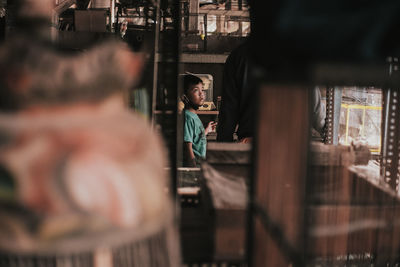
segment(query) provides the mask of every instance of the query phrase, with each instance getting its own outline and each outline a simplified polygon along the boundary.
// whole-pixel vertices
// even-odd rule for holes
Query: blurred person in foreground
[[[106,232],[111,229],[130,230],[142,234],[163,229],[172,221],[172,203],[165,191],[167,180],[166,165],[166,153],[160,137],[153,132],[147,121],[123,107],[122,92],[138,80],[141,73],[143,61],[141,55],[132,53],[124,43],[113,40],[107,41],[80,54],[65,55],[53,48],[46,32],[50,23],[52,9],[43,12],[42,5],[51,6],[52,0],[20,0],[16,9],[16,34],[0,47],[0,160],[0,250],[34,251],[38,248],[50,251],[68,239]],[[171,257],[166,266],[176,265],[180,257]],[[169,252],[172,256],[178,254],[176,248]],[[170,240],[166,243],[176,244]],[[36,9],[40,11],[31,13]]]

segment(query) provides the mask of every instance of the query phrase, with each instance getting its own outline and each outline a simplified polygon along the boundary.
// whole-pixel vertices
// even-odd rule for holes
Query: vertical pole
[[[383,103],[382,122],[382,126],[381,133],[382,131],[381,144],[381,155],[382,159],[381,170],[381,177],[385,177],[386,162],[387,154],[388,156],[387,149],[388,136],[389,126],[389,108],[390,96],[391,94],[390,89],[383,89]]]
[[[349,122],[350,112],[351,108],[348,106],[346,114],[346,125],[345,140],[345,144],[348,145],[348,136]]]
[[[157,97],[158,87],[164,92],[164,98],[160,105],[161,113],[158,122],[160,125],[168,147],[170,168],[170,176],[171,180],[170,187],[174,197],[176,197],[177,173],[178,125],[177,123],[178,115],[177,111],[178,107],[178,89],[179,58],[180,44],[179,40],[180,36],[180,25],[181,19],[180,2],[173,0],[157,0],[155,24],[155,39],[153,89],[152,103],[153,117],[153,126],[156,122],[154,115],[157,103]],[[161,10],[169,10],[172,12],[163,12],[164,16],[170,16],[171,22],[165,20],[165,27],[161,28],[160,22],[161,20]],[[161,63],[156,55],[161,55]]]
[[[117,11],[116,12],[115,18],[116,16],[115,22],[116,20],[115,27],[115,34],[118,36],[120,36],[120,32],[119,17],[119,9],[118,7],[113,9]]]
[[[6,20],[6,1],[4,0],[0,0],[0,43],[4,41],[5,39]]]
[[[111,16],[110,21],[110,31],[113,32],[115,31],[115,24],[114,26],[115,22],[115,0],[110,0],[110,18]]]
[[[153,79],[152,100],[151,107],[152,113],[151,111],[152,121],[152,126],[154,127],[156,123],[155,118],[156,107],[157,101],[158,76],[158,58],[159,46],[160,24],[160,0],[157,0],[156,5],[156,10],[154,27],[154,40],[153,71]]]
[[[172,178],[171,183],[172,188],[174,191],[174,196],[177,200],[177,184],[178,174],[177,170],[179,162],[178,161],[178,154],[182,150],[183,130],[180,123],[181,118],[178,112],[179,101],[180,91],[183,91],[182,86],[179,80],[179,75],[181,67],[179,62],[180,58],[181,44],[181,26],[182,14],[180,11],[180,5],[179,1],[173,1],[173,18],[175,18],[173,21],[174,30],[173,34],[174,44],[171,52],[172,52],[173,57],[176,64],[170,74],[174,74],[173,78],[171,78],[171,85],[173,89],[171,93],[175,102],[174,103],[173,114],[174,122],[173,126],[174,128],[173,130],[175,138],[173,144],[173,150],[171,154],[173,158],[171,162],[173,163],[173,169],[171,173]],[[179,215],[179,208],[180,203],[176,201],[177,208],[176,209],[176,214]]]
[[[333,130],[333,143],[334,145],[338,145],[339,141],[339,133],[340,117],[342,94],[342,88],[340,87],[335,87],[334,94],[334,111]]]
[[[189,3],[189,31],[198,31],[199,29],[198,22],[199,4],[199,0],[190,0]]]
[[[362,125],[361,134],[363,138],[365,135],[365,124],[366,110],[366,106],[364,104],[363,112],[362,121]]]
[[[341,105],[342,89],[338,87],[327,87],[326,112],[326,120],[325,124],[326,124],[325,128],[326,133],[325,134],[326,138],[325,143],[330,144],[337,145],[338,143],[340,113]]]
[[[53,42],[56,42],[58,37],[58,28],[59,18],[59,14],[56,13],[54,8],[53,7],[52,18],[52,19],[50,31],[50,37]],[[55,3],[54,7],[57,7],[60,3],[60,1],[59,0],[55,0]]]
[[[400,99],[399,90],[396,88],[390,88],[385,90],[384,99],[384,104],[382,132],[382,156],[381,173],[384,177],[384,181],[395,191],[399,191],[399,180],[398,176],[399,170],[399,146],[400,128],[397,122],[399,121],[400,117],[399,105]],[[398,70],[398,62],[397,58],[389,58],[389,76],[395,75],[395,71]]]
[[[334,106],[333,103],[334,92],[334,88],[330,87],[326,88],[326,111],[325,132],[326,130],[325,137],[326,135],[325,143],[328,144],[333,144],[333,110]]]
[[[207,52],[207,37],[208,33],[207,35],[208,30],[207,19],[208,19],[207,14],[204,14],[204,19],[203,17],[204,23],[204,52]]]
[[[384,136],[386,140],[383,141],[384,147],[382,148],[383,154],[383,175],[386,183],[388,183],[393,190],[397,190],[398,184],[398,177],[397,177],[399,162],[399,151],[398,147],[399,141],[399,126],[395,122],[399,121],[400,116],[398,108],[399,108],[399,100],[400,102],[399,91],[390,89],[388,91],[389,95],[386,101],[385,106],[385,114],[388,114],[387,119],[385,118],[386,127]]]

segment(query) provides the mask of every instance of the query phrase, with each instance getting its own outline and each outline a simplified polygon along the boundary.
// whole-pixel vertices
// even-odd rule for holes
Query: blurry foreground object
[[[124,109],[121,91],[128,89],[140,76],[142,65],[141,55],[131,53],[124,44],[114,41],[107,41],[80,54],[66,55],[55,50],[44,38],[27,35],[13,35],[0,49],[0,254],[0,266],[105,266],[178,266],[180,261],[179,247],[174,223],[172,201],[165,191],[167,182],[166,155],[160,138],[151,129],[148,123],[139,116]]]
[[[17,36],[8,40],[0,50],[0,71],[2,75],[0,82],[0,87],[6,89],[1,91],[0,110],[13,110],[30,105],[45,105],[63,103],[73,103],[77,101],[96,101],[112,94],[117,90],[128,89],[140,73],[142,61],[141,56],[131,53],[125,44],[115,41],[105,42],[83,53],[70,55],[60,53],[48,44],[35,40],[29,42],[24,36]]]
[[[177,266],[175,261],[179,261],[178,248],[173,222],[171,202],[164,190],[166,183],[166,174],[163,169],[166,163],[160,140],[151,131],[147,123],[137,116],[126,111],[118,103],[116,98],[95,105],[79,105],[67,107],[41,108],[26,110],[11,115],[5,114],[0,115],[0,128],[2,144],[0,148],[0,164],[2,168],[0,179],[0,249],[8,254],[17,254],[23,259],[29,255],[62,256],[80,253],[88,253],[89,258],[93,258],[99,246],[116,250],[130,246],[125,255],[143,263],[129,266]],[[141,244],[140,255],[133,256],[135,243]],[[119,255],[113,254],[114,260]]]

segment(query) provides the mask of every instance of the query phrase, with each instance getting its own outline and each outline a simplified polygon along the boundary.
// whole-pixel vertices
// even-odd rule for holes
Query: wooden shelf
[[[192,53],[194,54],[188,53],[182,53],[180,56],[180,63],[217,63],[224,64],[228,56],[228,54],[208,54],[202,53],[198,52],[200,53]],[[165,62],[165,60],[163,60],[161,53],[157,53],[156,56],[156,62]]]
[[[180,62],[183,63],[219,63],[224,64],[228,56],[228,54],[211,54],[199,53],[193,54],[187,53],[183,53],[180,58]]]
[[[164,111],[160,110],[156,110],[155,109],[154,114],[158,114],[156,115],[161,114],[165,114],[172,115],[173,114],[173,110],[166,110]]]
[[[196,111],[196,114],[201,115],[218,115],[219,113],[220,112],[216,110],[212,111],[202,110],[198,110],[200,111]]]
[[[199,15],[203,14],[212,15],[217,15],[222,16],[220,15],[227,16],[233,16],[238,17],[249,18],[250,17],[249,12],[248,10],[220,10],[204,9],[200,9],[198,13]],[[198,15],[192,13],[188,15]]]

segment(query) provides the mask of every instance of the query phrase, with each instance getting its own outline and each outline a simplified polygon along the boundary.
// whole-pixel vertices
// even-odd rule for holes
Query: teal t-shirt
[[[184,142],[188,142],[192,143],[192,148],[194,153],[196,157],[205,158],[206,156],[206,143],[207,143],[205,134],[205,130],[202,123],[197,114],[193,113],[190,111],[185,109],[184,112],[185,116],[184,131]]]

